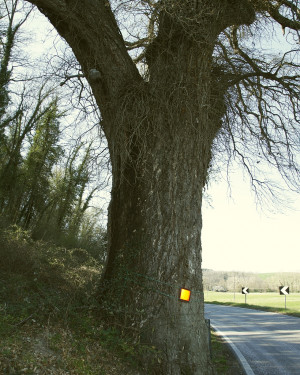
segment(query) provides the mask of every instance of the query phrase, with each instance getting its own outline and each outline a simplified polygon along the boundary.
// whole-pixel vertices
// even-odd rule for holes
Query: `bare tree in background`
[[[266,162],[278,169],[291,188],[299,187],[299,170],[296,153],[299,149],[299,78],[297,49],[299,45],[299,0],[142,0],[138,1],[78,0],[31,0],[50,21],[72,49],[91,87],[102,117],[101,125],[107,138],[112,167],[113,181],[108,227],[109,254],[101,288],[103,306],[114,307],[126,324],[139,330],[141,341],[158,348],[161,357],[154,373],[170,375],[189,374],[212,374],[207,345],[207,334],[204,320],[201,265],[201,213],[202,191],[206,183],[212,158],[212,151],[239,158],[249,173],[254,187],[270,187],[259,174],[259,167]],[[284,33],[288,46],[275,56],[258,40],[268,34]],[[178,302],[178,290],[181,285],[192,289],[191,302],[185,303]]]

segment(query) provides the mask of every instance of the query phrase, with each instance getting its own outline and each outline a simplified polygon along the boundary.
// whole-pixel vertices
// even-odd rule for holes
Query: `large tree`
[[[109,211],[108,230],[109,254],[102,282],[102,301],[120,313],[130,326],[138,330],[142,341],[158,348],[161,358],[156,367],[159,374],[211,374],[207,343],[207,331],[204,320],[201,266],[201,213],[202,191],[206,183],[213,152],[226,151],[240,158],[250,175],[254,186],[264,186],[264,181],[257,177],[258,161],[265,160],[279,169],[286,180],[294,186],[299,183],[299,170],[294,152],[299,148],[298,110],[299,88],[296,54],[299,25],[299,0],[135,0],[130,1],[104,0],[30,0],[50,21],[72,49],[91,87],[102,117],[101,125],[107,138],[112,166],[113,182]],[[278,32],[277,23],[284,30],[288,41],[294,41],[296,45],[276,56],[269,54],[266,45],[256,42],[259,36]],[[181,303],[178,299],[178,289],[182,286],[190,288],[193,294],[189,303]]]

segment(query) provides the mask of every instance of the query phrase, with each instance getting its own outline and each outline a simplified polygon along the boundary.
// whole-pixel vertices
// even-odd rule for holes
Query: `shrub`
[[[98,277],[101,271],[101,264],[84,249],[69,249],[47,242],[31,240],[30,232],[22,230],[19,226],[14,225],[0,231],[0,269],[4,271],[24,275],[33,281],[59,286],[64,289],[68,288],[72,288],[76,289],[85,287]]]

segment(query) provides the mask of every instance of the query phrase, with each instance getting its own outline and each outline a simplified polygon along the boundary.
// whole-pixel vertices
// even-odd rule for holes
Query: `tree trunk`
[[[142,342],[157,348],[159,352],[159,363],[146,369],[146,374],[183,375],[212,375],[207,342],[207,330],[204,320],[204,309],[201,266],[201,234],[202,222],[201,213],[202,191],[206,181],[211,155],[212,143],[221,125],[221,119],[224,112],[223,98],[226,87],[222,85],[222,71],[216,72],[212,66],[213,51],[218,34],[229,25],[254,22],[254,14],[247,0],[218,0],[214,1],[200,0],[160,1],[161,5],[158,35],[145,52],[149,69],[149,80],[143,80],[129,56],[108,1],[68,0],[30,0],[46,15],[72,48],[92,88],[103,118],[102,125],[108,141],[112,165],[113,183],[108,223],[109,253],[100,291],[103,305],[122,319],[124,324],[134,329]],[[191,290],[191,301],[186,303],[179,301],[179,290],[182,286]],[[89,75],[90,69],[97,69],[100,77],[94,80]]]
[[[204,305],[202,289],[201,256],[201,234],[202,222],[201,213],[202,191],[205,175],[210,158],[208,145],[192,142],[193,137],[179,121],[174,126],[181,128],[181,137],[161,133],[147,142],[153,143],[147,149],[147,157],[133,166],[128,167],[126,171],[118,170],[118,154],[112,158],[114,178],[109,218],[109,256],[102,286],[105,288],[104,297],[109,307],[114,311],[119,311],[124,324],[130,326],[134,324],[144,343],[159,349],[161,361],[157,374],[211,374],[207,343],[207,331],[204,321]],[[179,302],[179,291],[182,286],[191,290],[191,301],[187,303]],[[200,137],[195,131],[194,137]]]
[[[220,119],[223,112],[222,90],[215,96],[216,82],[213,81],[210,57],[212,53],[210,46],[194,49],[186,39],[181,37],[176,40],[178,46],[171,53],[156,55],[155,45],[150,47],[149,63],[151,78],[149,84],[141,83],[123,97],[124,102],[119,105],[115,119],[119,131],[110,146],[113,176],[112,197],[109,212],[109,254],[103,280],[103,298],[109,308],[113,307],[129,326],[134,326],[140,335],[142,342],[159,349],[160,362],[156,374],[176,375],[187,374],[200,375],[212,373],[207,343],[207,329],[205,324],[201,266],[201,236],[202,220],[201,216],[202,190],[205,184],[211,156],[212,142],[220,126]],[[191,289],[191,300],[187,303],[179,301],[180,287]]]

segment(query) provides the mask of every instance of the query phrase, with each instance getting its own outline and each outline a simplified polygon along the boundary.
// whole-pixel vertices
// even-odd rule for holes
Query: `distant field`
[[[300,293],[293,293],[286,296],[286,304],[287,308],[285,311],[285,296],[278,293],[249,293],[247,296],[247,307],[253,307],[257,308],[262,307],[273,311],[284,312],[295,315],[300,316]],[[245,305],[245,296],[240,292],[236,292],[234,297],[234,292],[204,292],[204,296],[205,302],[214,302],[228,304],[234,304]]]

